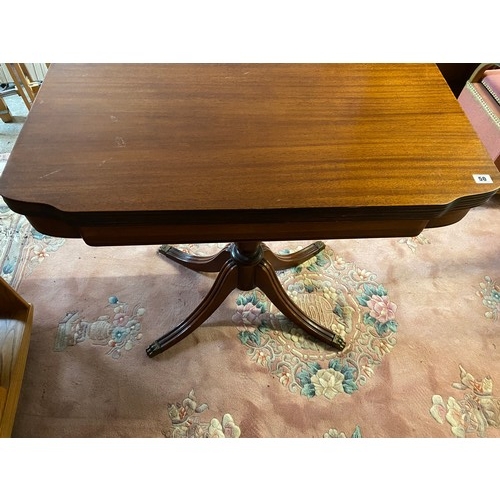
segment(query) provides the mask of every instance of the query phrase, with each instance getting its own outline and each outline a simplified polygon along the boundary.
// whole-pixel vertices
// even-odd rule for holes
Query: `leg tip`
[[[154,343],[152,344],[146,348],[146,352],[147,356],[151,358],[155,356],[161,352],[160,346],[156,343]]]
[[[170,249],[171,249],[171,245],[167,244],[164,244],[159,247],[158,251],[160,254],[167,255]]]

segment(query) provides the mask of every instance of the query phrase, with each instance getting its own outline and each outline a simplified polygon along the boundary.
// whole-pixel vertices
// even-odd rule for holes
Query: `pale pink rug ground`
[[[154,247],[93,248],[78,240],[52,240],[30,232],[24,247],[23,270],[15,288],[35,306],[32,339],[13,437],[436,437],[500,437],[500,201],[498,197],[486,205],[471,211],[460,223],[444,228],[426,230],[416,238],[326,241],[328,249],[300,268],[280,273],[280,278],[287,291],[316,319],[344,334],[349,347],[339,355],[305,337],[259,293],[235,291],[202,327],[169,350],[150,360],[144,350],[153,340],[183,320],[207,292],[215,275],[199,274],[165,260]],[[214,253],[221,245],[186,245],[179,248],[200,254]],[[275,251],[295,250],[309,242],[270,242]]]

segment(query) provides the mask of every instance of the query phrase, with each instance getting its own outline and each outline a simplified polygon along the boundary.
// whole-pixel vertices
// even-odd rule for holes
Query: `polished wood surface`
[[[33,318],[33,306],[25,301],[11,286],[0,277],[0,438],[10,437],[13,426],[22,384],[28,354]]]
[[[216,310],[232,290],[260,288],[282,313],[308,334],[340,351],[346,347],[345,339],[310,318],[286,295],[274,271],[303,262],[323,249],[321,241],[285,259],[272,253],[261,241],[415,235],[427,227],[455,223],[472,208],[488,200],[500,186],[500,176],[435,65],[236,64],[230,65],[144,65],[131,71],[130,65],[52,65],[0,179],[0,193],[13,210],[25,214],[37,230],[54,236],[81,237],[91,245],[116,245],[232,241],[220,254],[209,259],[182,255],[170,246],[159,249],[168,259],[194,270],[219,272],[213,286],[198,307],[181,323],[152,343],[145,351],[152,358],[193,332]],[[485,184],[475,182],[474,173],[491,181]]]
[[[416,235],[424,228],[457,222],[471,208],[486,202],[500,186],[500,176],[435,64],[209,64],[139,65],[103,64],[52,64],[0,180],[0,193],[12,209],[25,214],[39,231],[57,236],[82,237],[91,245],[145,244],[214,241],[271,240]],[[476,184],[472,174],[489,174],[492,184]]]

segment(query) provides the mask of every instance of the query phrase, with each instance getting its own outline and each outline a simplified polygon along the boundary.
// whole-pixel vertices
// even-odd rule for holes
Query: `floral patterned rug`
[[[325,250],[301,266],[277,273],[288,295],[312,317],[345,338],[348,347],[340,354],[312,339],[285,318],[259,290],[248,292],[234,291],[221,306],[196,332],[155,358],[149,359],[144,352],[150,342],[183,320],[208,291],[216,275],[191,271],[162,258],[156,246],[92,248],[79,241],[46,237],[33,230],[24,218],[0,204],[0,274],[36,307],[31,344],[13,435],[20,437],[364,437],[500,437],[500,393],[494,389],[500,382],[500,199],[496,198],[451,227],[426,230],[416,238],[326,241]],[[179,245],[179,249],[199,255],[216,253],[223,244]],[[275,252],[293,252],[310,242],[267,242]]]
[[[32,227],[24,217],[11,211],[0,196],[0,276],[15,289],[23,276],[29,276],[35,267],[56,250],[64,243],[64,239],[51,237],[41,234]]]

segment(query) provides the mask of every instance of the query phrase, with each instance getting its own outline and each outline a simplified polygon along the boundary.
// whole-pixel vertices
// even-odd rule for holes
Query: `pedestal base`
[[[246,291],[259,288],[284,315],[307,333],[339,350],[345,349],[345,342],[341,337],[311,319],[288,297],[276,275],[276,271],[294,267],[310,259],[324,249],[325,244],[319,241],[293,254],[282,256],[275,255],[263,242],[250,241],[228,244],[222,251],[212,257],[197,257],[182,252],[169,245],[163,245],[158,252],[171,260],[195,271],[212,272],[219,273],[210,291],[201,303],[185,320],[172,330],[154,341],[146,350],[148,357],[154,357],[181,340],[191,333],[210,317],[234,289]]]

